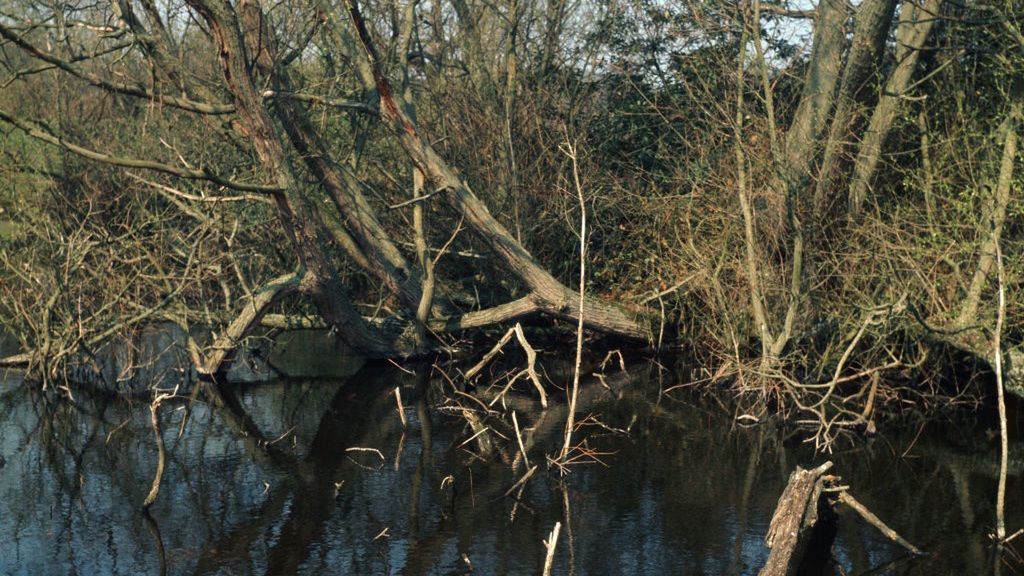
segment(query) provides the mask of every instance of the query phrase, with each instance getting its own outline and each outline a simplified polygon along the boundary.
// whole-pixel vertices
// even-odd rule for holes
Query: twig
[[[603,371],[609,361],[611,361],[614,356],[617,356],[618,360],[618,364],[621,372],[625,372],[627,371],[624,358],[621,351],[619,349],[615,349],[608,352],[605,357],[599,365],[599,369]]]
[[[524,475],[505,492],[504,496],[507,497],[519,487],[523,485],[528,480],[533,476],[537,469],[537,466],[531,466]]]
[[[502,349],[509,341],[515,333],[514,328],[510,328],[495,345],[492,349],[488,351],[478,363],[465,372],[465,377],[468,381],[478,374]]]
[[[142,509],[145,513],[155,501],[158,495],[160,486],[165,468],[166,456],[165,448],[160,427],[158,410],[162,402],[167,399],[174,397],[178,391],[176,387],[171,393],[163,393],[156,395],[150,405],[151,420],[151,424],[155,437],[158,453],[157,467],[154,476],[150,489],[142,505]]]
[[[345,452],[367,452],[376,454],[382,461],[386,461],[383,455],[378,449],[373,448],[361,447],[350,447],[345,449]]]
[[[85,158],[115,166],[150,170],[165,173],[185,179],[208,181],[223,187],[241,191],[271,194],[282,192],[281,187],[233,181],[204,169],[183,168],[149,160],[119,157],[89,149],[72,143],[59,136],[54,135],[49,129],[39,124],[18,119],[0,110],[0,121],[10,124],[32,137],[58,147]]]
[[[461,448],[479,437],[478,446],[482,456],[489,457],[492,452],[493,448],[490,437],[485,434],[490,430],[490,427],[484,425],[480,419],[470,410],[466,409],[462,409],[462,414],[469,424],[474,433],[471,437],[459,444],[456,448]]]
[[[270,446],[282,440],[294,431],[296,427],[293,426],[276,438],[265,443],[266,446]]]
[[[540,381],[535,369],[537,353],[529,343],[526,338],[520,323],[516,323],[513,329],[520,345],[527,355],[527,364],[526,371],[530,379],[540,396],[542,408],[546,409],[548,406],[546,393]]]
[[[404,207],[416,203],[425,201],[429,199],[436,194],[445,190],[438,190],[427,194],[420,196],[395,204],[389,205],[388,208],[392,210]]]
[[[464,215],[456,225],[452,233],[446,242],[442,245],[440,249],[436,250],[437,253],[432,262],[434,266],[436,266],[441,257],[445,254],[460,232],[461,232],[464,219]],[[471,257],[481,257],[476,254],[472,254]],[[463,255],[462,251],[455,254]]]
[[[812,408],[816,408],[824,406],[832,395],[839,383],[841,373],[850,356],[866,332],[869,326],[874,324],[878,315],[887,313],[891,315],[897,308],[902,309],[902,302],[898,302],[894,305],[891,305],[879,307],[872,310],[866,315],[859,329],[844,351],[836,366],[833,377],[824,396]]]
[[[586,257],[586,224],[587,218],[585,201],[579,175],[576,145],[568,142],[568,134],[562,149],[571,161],[576,194],[580,209],[579,286],[579,294],[575,365],[566,422],[564,442],[559,458],[561,462],[560,470],[563,475],[567,472],[565,466],[571,446],[578,392],[582,354],[584,320]]]
[[[655,300],[672,293],[684,286],[697,276],[697,272],[689,275],[682,280],[667,288],[642,299],[639,304],[647,304]]]
[[[130,172],[125,172],[126,175],[133,179],[163,192],[195,202],[216,203],[246,201],[252,201],[272,204],[273,200],[268,195],[245,194],[224,196],[220,195],[216,195],[208,196],[204,194],[191,194],[169,186],[164,185],[142,177]]]
[[[6,357],[0,358],[0,367],[18,367],[30,364],[32,360],[32,354],[25,352],[11,355]]]
[[[515,411],[512,411],[512,419],[516,436],[517,442],[523,457],[524,463],[527,468],[531,468],[528,458],[527,454],[521,435]]]
[[[550,576],[557,541],[561,526],[562,525],[557,520],[547,541],[542,541],[547,550],[542,576]]]
[[[521,325],[517,322],[514,327],[509,329],[495,345],[483,357],[478,363],[465,372],[465,378],[469,380],[476,376],[508,343],[514,335],[527,357],[527,365],[525,371],[539,394],[541,404],[544,409],[548,408],[547,395],[536,371],[536,362],[537,354],[526,338]],[[491,405],[496,403],[492,401]]]
[[[124,427],[131,421],[130,417],[123,422],[108,433],[106,437],[105,444],[109,444],[110,441],[114,434],[115,434]]]
[[[367,470],[379,470],[384,467],[386,463],[386,459],[380,451],[374,448],[358,447],[350,447],[345,450],[346,453],[355,452],[366,452],[375,454],[380,460],[380,464],[376,469],[362,464],[350,456],[348,456],[348,459],[355,464],[360,467]]]
[[[396,401],[398,414],[403,428],[407,428],[407,422],[401,397],[400,391],[400,387],[395,386],[394,393]]]
[[[298,93],[290,92],[279,92],[272,90],[265,90],[260,95],[265,99],[286,99],[307,102],[328,107],[365,113],[371,115],[377,115],[377,110],[365,103],[352,100],[340,99],[335,99],[313,94]]]
[[[399,471],[400,465],[401,457],[403,453],[406,440],[406,434],[404,430],[400,437],[398,446],[396,450],[393,466],[395,472]]]

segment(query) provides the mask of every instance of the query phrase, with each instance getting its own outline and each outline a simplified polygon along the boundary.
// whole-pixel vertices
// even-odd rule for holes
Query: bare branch
[[[303,273],[285,274],[274,279],[255,291],[251,298],[247,301],[238,315],[231,323],[222,335],[214,342],[212,352],[203,360],[202,365],[197,367],[202,374],[215,374],[223,368],[229,353],[233,351],[239,342],[260,320],[268,308],[281,297],[298,289]]]
[[[101,89],[158,102],[187,111],[206,114],[228,114],[234,112],[234,107],[230,105],[198,102],[187,98],[163,94],[156,94],[140,86],[134,86],[126,83],[112,82],[103,79],[95,75],[78,69],[69,62],[44,51],[33,45],[4,25],[0,24],[0,36],[12,42],[36,58],[54,66]]]
[[[129,168],[136,168],[156,171],[187,179],[208,181],[223,187],[243,191],[270,194],[282,192],[278,187],[238,182],[224,178],[209,171],[204,168],[199,170],[177,167],[153,161],[114,156],[82,147],[67,141],[61,137],[55,135],[48,129],[36,123],[18,119],[0,110],[0,121],[6,122],[35,138],[67,150],[82,157],[107,164]]]
[[[264,90],[261,95],[265,99],[286,99],[311,103],[327,107],[364,113],[372,115],[378,115],[377,109],[363,102],[343,99],[334,99],[312,94],[289,92],[283,92],[271,90]]]
[[[227,196],[215,195],[211,196],[191,194],[172,187],[161,184],[141,177],[130,172],[126,172],[126,175],[133,179],[156,189],[184,199],[197,202],[214,203],[214,204],[228,202],[249,201],[253,201],[271,204],[273,202],[269,197],[253,194],[246,194],[231,196]]]
[[[817,10],[812,9],[808,10],[799,10],[789,9],[779,5],[763,3],[760,6],[761,11],[788,18],[809,19],[817,18]]]

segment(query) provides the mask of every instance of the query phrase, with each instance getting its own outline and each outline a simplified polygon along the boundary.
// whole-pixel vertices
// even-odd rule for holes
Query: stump
[[[874,514],[849,494],[847,488],[837,486],[839,477],[824,474],[832,468],[832,462],[825,463],[809,471],[798,467],[790,476],[786,487],[781,495],[766,536],[766,544],[771,551],[768,559],[758,576],[785,576],[796,572],[804,556],[804,549],[814,526],[821,520],[820,514],[821,510],[827,511],[837,503],[845,504],[889,539],[903,547],[913,555],[922,555],[921,551],[885,524]]]
[[[787,485],[781,496],[767,533],[766,544],[771,550],[767,563],[758,574],[762,576],[785,576],[797,567],[802,556],[801,552],[806,541],[806,537],[818,520],[818,501],[821,496],[823,485],[823,476],[832,466],[832,462],[827,462],[816,468],[807,471],[799,467],[790,475]]]

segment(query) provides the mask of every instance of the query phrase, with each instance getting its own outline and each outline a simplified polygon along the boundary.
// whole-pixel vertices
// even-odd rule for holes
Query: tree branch
[[[283,191],[279,187],[237,182],[224,178],[205,169],[198,170],[183,168],[148,160],[119,157],[96,151],[71,143],[59,136],[54,135],[49,129],[30,121],[18,119],[0,110],[0,120],[21,130],[30,136],[53,145],[61,147],[73,153],[88,159],[116,166],[157,171],[186,179],[208,181],[223,187],[241,191],[271,194]]]
[[[817,17],[817,10],[813,9],[807,10],[797,10],[789,9],[779,5],[763,3],[760,6],[761,11],[784,17],[804,19],[812,19]]]
[[[209,375],[216,374],[222,369],[229,354],[236,348],[238,343],[261,318],[268,308],[281,297],[298,289],[302,278],[302,273],[292,273],[275,278],[255,291],[234,320],[230,324],[222,335],[215,339],[211,353],[202,359],[202,365],[196,367],[201,374]]]
[[[159,102],[187,111],[206,114],[228,114],[234,112],[234,106],[221,104],[210,104],[191,100],[187,98],[163,94],[156,94],[142,87],[123,83],[110,82],[90,73],[78,69],[69,62],[44,51],[33,45],[4,25],[0,23],[0,36],[10,41],[34,57],[58,68],[97,87],[109,91]]]

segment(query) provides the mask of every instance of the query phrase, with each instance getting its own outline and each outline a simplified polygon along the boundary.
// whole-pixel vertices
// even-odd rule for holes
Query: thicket
[[[278,324],[341,314],[315,294],[340,288],[360,315],[417,326],[416,344],[375,354],[422,352],[453,344],[460,331],[535,313],[569,320],[574,315],[544,281],[501,251],[514,241],[565,287],[578,275],[577,174],[588,211],[587,293],[610,320],[590,328],[656,346],[677,342],[713,380],[734,377],[737,387],[760,401],[831,424],[863,423],[881,403],[938,403],[987,392],[967,377],[992,364],[999,246],[1007,301],[1002,338],[1011,385],[1020,389],[1024,322],[1020,294],[1022,223],[1019,135],[1024,84],[1024,5],[1012,0],[988,2],[821,0],[812,11],[770,3],[548,0],[326,3],[315,1],[158,4],[141,0],[102,6],[86,3],[9,2],[1,12],[0,163],[4,181],[0,202],[0,320],[27,352],[13,359],[51,377],[111,336],[161,320],[211,329],[214,337],[200,351],[213,354],[252,331],[230,332],[247,305]],[[291,179],[287,199],[262,189],[285,182],[253,134],[236,79],[224,75],[234,57],[258,93]],[[381,257],[352,207],[339,207],[312,155],[326,160],[361,194],[399,257]],[[289,273],[317,268],[302,257],[302,235],[317,234],[339,282],[316,286]],[[511,236],[506,240],[475,225],[460,195],[474,192]],[[125,159],[150,159],[192,174],[188,178],[84,155],[71,145]],[[246,52],[227,55],[217,29],[235,20]],[[311,229],[287,221],[281,204],[313,206]],[[404,117],[443,165],[401,134]],[[298,124],[320,145],[304,150],[287,130]],[[621,310],[649,334],[645,338],[619,314]],[[261,301],[266,286],[282,288]]]

